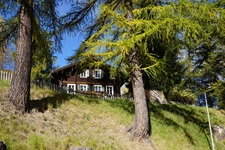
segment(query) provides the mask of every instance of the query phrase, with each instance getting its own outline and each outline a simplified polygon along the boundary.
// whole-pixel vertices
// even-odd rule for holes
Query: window
[[[114,91],[113,86],[106,86],[106,91],[108,95],[114,95]]]
[[[76,88],[76,84],[67,84],[67,93],[70,94],[75,94]]]
[[[103,77],[103,71],[100,69],[96,69],[94,70],[93,71],[93,77],[95,78],[99,78],[99,79]]]
[[[84,84],[80,84],[79,86],[79,90],[82,91],[88,91],[89,89],[88,90],[88,85]]]
[[[94,85],[94,91],[99,92],[104,91],[103,88],[103,86],[101,85]]]
[[[89,70],[88,69],[84,69],[82,73],[80,73],[80,78],[85,78],[89,77]]]

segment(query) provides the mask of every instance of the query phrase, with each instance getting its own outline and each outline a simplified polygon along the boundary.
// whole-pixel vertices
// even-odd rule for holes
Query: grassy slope
[[[0,100],[0,140],[4,140],[8,146],[9,150],[21,150],[19,149],[36,150],[44,149],[51,150],[61,150],[66,149],[71,146],[76,147],[90,147],[96,150],[106,150],[110,149],[127,150],[147,150],[151,147],[145,143],[140,144],[140,143],[129,141],[130,134],[124,132],[125,127],[131,124],[134,116],[133,105],[131,101],[123,100],[115,100],[105,101],[94,98],[89,98],[81,96],[75,96],[75,97],[57,94],[47,89],[34,89],[32,92],[32,99],[38,99],[32,101],[33,112],[29,114],[21,115],[13,109],[11,105],[6,103],[4,100]],[[179,105],[163,105],[151,104],[149,108],[151,112],[151,121],[152,133],[151,138],[159,150],[210,150],[210,142],[206,111],[205,108]],[[212,124],[221,124],[225,126],[225,112],[212,109],[210,109]],[[216,141],[215,148],[219,150],[225,149],[225,141]],[[1,93],[4,88],[0,88],[0,93]]]

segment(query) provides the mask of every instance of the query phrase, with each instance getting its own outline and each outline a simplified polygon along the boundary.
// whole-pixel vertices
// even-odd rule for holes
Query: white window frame
[[[89,76],[89,69],[84,69],[82,73],[80,73],[80,78],[88,78]]]
[[[79,91],[88,91],[88,85],[86,84],[79,84]],[[82,86],[82,90],[81,88]],[[84,87],[85,87],[85,88],[84,89]]]
[[[93,72],[93,77],[97,79],[99,79],[103,78],[103,70],[99,69],[94,69]]]
[[[76,88],[76,84],[67,84],[67,93],[70,94],[75,94]],[[70,87],[71,89],[73,91],[70,91]]]
[[[110,85],[107,85],[106,87],[106,91],[108,95],[114,95],[114,86]],[[111,89],[109,92],[108,88],[112,88]],[[111,91],[111,92],[110,93],[110,91]]]
[[[104,90],[103,86],[101,85],[94,85],[93,90],[96,92],[103,92]]]

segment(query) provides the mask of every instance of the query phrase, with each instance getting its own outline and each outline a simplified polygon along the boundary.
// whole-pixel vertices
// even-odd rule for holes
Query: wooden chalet
[[[121,95],[120,90],[121,85],[120,79],[117,78],[110,75],[110,73],[109,68],[105,67],[103,68],[93,69],[85,68],[87,69],[82,69],[76,64],[71,64],[57,69],[52,72],[52,83],[57,84],[67,90],[67,93],[73,94],[80,93],[87,93],[102,94],[110,96],[119,96]]]

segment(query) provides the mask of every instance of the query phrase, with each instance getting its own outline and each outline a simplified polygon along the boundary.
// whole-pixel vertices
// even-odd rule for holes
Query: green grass
[[[14,110],[12,106],[2,101],[0,107],[0,140],[5,141],[9,150],[65,150],[71,147],[89,147],[95,150],[147,150],[151,147],[146,143],[140,143],[130,140],[130,134],[123,131],[126,127],[132,123],[134,116],[134,112],[133,101],[117,99],[113,100],[104,100],[82,96],[71,96],[64,94],[58,94],[47,89],[41,89],[37,88],[31,92],[31,100],[31,105],[33,109],[30,114],[21,115]],[[151,138],[155,144],[158,150],[210,150],[211,141],[210,140],[208,124],[207,120],[206,109],[194,106],[176,105],[165,104],[161,105],[157,104],[150,104],[149,108],[151,119]],[[210,109],[211,119],[212,124],[217,124],[225,126],[225,112],[214,109]],[[215,149],[220,150],[225,149],[225,141],[219,141],[215,140]]]
[[[10,84],[10,82],[9,81],[1,80],[0,81],[0,101],[7,98],[8,92],[8,88]]]
[[[8,88],[8,87],[10,83],[9,81],[4,80],[0,80],[0,86],[1,90],[3,88]]]
[[[205,150],[210,149],[211,144],[208,124],[207,119],[206,109],[204,108],[191,106],[177,105],[152,105],[152,127],[153,129],[152,138],[163,143],[167,144],[167,147],[162,147],[164,149],[183,149],[181,150],[187,149]],[[224,112],[213,109],[210,109],[211,117],[211,124],[219,124],[225,126]],[[216,149],[225,149],[225,142],[216,141]],[[159,142],[157,146],[161,147]]]

